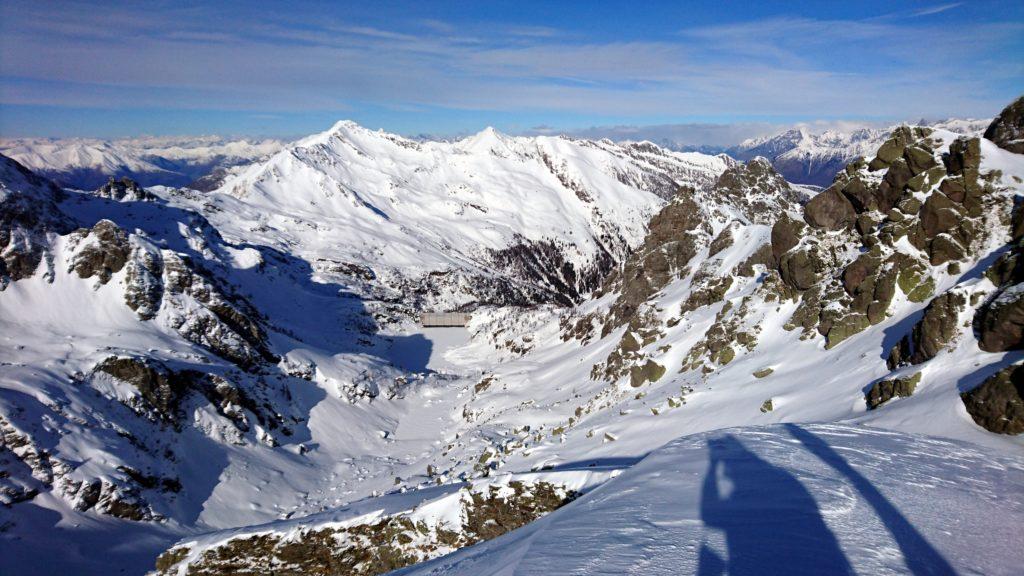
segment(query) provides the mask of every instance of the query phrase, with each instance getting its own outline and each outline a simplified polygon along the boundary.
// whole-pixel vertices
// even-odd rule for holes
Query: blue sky
[[[0,136],[113,136],[147,134],[237,134],[293,136],[320,131],[342,118],[408,135],[467,133],[492,125],[509,132],[575,130],[595,126],[637,126],[676,124],[757,126],[844,120],[876,122],[956,116],[990,117],[1024,90],[1024,2],[632,2],[221,2],[202,5],[179,2],[63,2],[0,0]]]

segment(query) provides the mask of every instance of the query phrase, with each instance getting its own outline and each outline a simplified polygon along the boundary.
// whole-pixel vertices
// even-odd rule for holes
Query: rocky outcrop
[[[135,181],[127,177],[123,177],[119,180],[115,180],[114,176],[110,178],[108,182],[95,191],[95,194],[100,197],[120,202],[137,201],[152,201],[156,199],[155,196],[143,188]]]
[[[910,397],[914,392],[921,379],[921,372],[917,372],[913,376],[878,381],[868,392],[865,397],[868,408],[872,410],[877,408],[893,398],[903,398]]]
[[[104,373],[131,385],[138,390],[141,401],[133,407],[143,412],[153,413],[155,417],[169,423],[179,420],[178,407],[181,399],[188,388],[188,381],[168,369],[163,363],[149,358],[121,357],[109,357],[95,366],[94,371]]]
[[[104,219],[96,223],[92,229],[80,229],[73,234],[71,241],[75,247],[70,262],[70,268],[82,279],[97,277],[101,284],[106,284],[114,274],[120,271],[128,260],[130,250],[127,234],[112,221]]]
[[[1002,110],[985,131],[984,137],[1003,149],[1017,153],[1024,153],[1024,95]]]
[[[45,260],[47,265],[46,278],[52,281],[53,275],[49,238],[51,234],[65,234],[73,229],[72,221],[56,206],[65,196],[55,184],[34,174],[17,162],[0,154],[0,292],[11,282],[33,276]]]
[[[608,280],[601,292],[619,291],[619,295],[609,311],[603,330],[602,337],[634,318],[640,306],[672,280],[685,275],[687,265],[698,251],[697,234],[710,234],[710,228],[702,216],[700,208],[695,201],[693,189],[684,188],[679,190],[676,197],[651,220],[648,233],[643,244]]]
[[[1002,352],[1024,348],[1024,284],[1016,284],[998,292],[997,296],[977,310],[974,323],[978,336],[980,348],[988,352]]]
[[[268,566],[275,566],[274,574],[341,574],[355,576],[375,576],[449,553],[460,548],[495,538],[535,520],[575,499],[578,493],[547,482],[526,483],[512,480],[506,487],[489,486],[486,490],[462,489],[455,518],[462,518],[458,524],[430,517],[426,520],[412,516],[412,511],[389,515],[340,527],[330,525],[300,528],[294,535],[285,536],[271,532],[236,536],[202,552],[186,566],[181,565],[192,551],[186,547],[171,548],[156,560],[157,575],[166,576],[182,573],[212,575],[218,574],[265,573]]]
[[[957,290],[951,290],[933,299],[925,310],[923,316],[913,327],[909,335],[905,336],[890,352],[887,362],[890,369],[907,364],[920,364],[933,358],[950,345],[962,326],[958,318],[967,306],[967,297]]]
[[[978,425],[994,433],[1015,435],[1024,433],[1024,366],[1014,365],[1003,369],[986,379],[976,388],[960,395],[967,411]]]

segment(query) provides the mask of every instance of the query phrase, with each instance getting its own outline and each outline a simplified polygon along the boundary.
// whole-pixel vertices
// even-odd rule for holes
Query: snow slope
[[[404,575],[491,576],[634,574],[947,574],[951,573],[1014,574],[1024,560],[1017,530],[1024,518],[1024,457],[1005,455],[972,444],[847,425],[791,424],[721,430],[677,439],[656,450],[617,478],[523,529],[432,562],[397,572]]]
[[[348,270],[347,282],[356,286],[367,276],[380,299],[400,300],[408,305],[449,310],[486,303],[508,305],[556,301],[562,304],[577,302],[597,286],[603,276],[643,239],[648,219],[680,185],[707,187],[731,162],[728,158],[668,152],[647,143],[621,147],[606,141],[594,142],[547,137],[513,138],[490,129],[456,142],[417,142],[343,121],[325,132],[297,142],[225,182],[221,189],[185,205],[204,212],[226,236],[287,250],[324,272]]]
[[[577,472],[593,463],[609,476],[678,437],[735,426],[803,422],[839,422],[978,444],[977,454],[1019,455],[1023,438],[990,433],[973,421],[960,397],[1003,367],[1021,362],[1022,351],[982,351],[970,326],[971,317],[1005,288],[992,263],[1012,251],[1011,210],[1024,182],[1024,158],[979,141],[977,158],[976,216],[965,211],[952,225],[971,224],[951,265],[929,263],[933,244],[893,234],[898,226],[922,226],[944,183],[967,181],[963,165],[900,184],[901,210],[862,210],[874,223],[828,230],[803,228],[788,250],[773,254],[782,217],[804,218],[807,200],[758,159],[741,166],[718,157],[675,155],[647,145],[629,147],[561,139],[515,139],[488,131],[457,143],[416,143],[342,123],[238,174],[213,194],[155,188],[156,200],[116,202],[87,193],[68,193],[51,220],[80,225],[26,228],[44,247],[28,276],[12,280],[0,294],[0,435],[1,495],[16,501],[0,510],[0,572],[106,573],[111,562],[136,575],[152,568],[157,554],[178,541],[217,548],[229,534],[301,534],[346,517],[345,508],[400,510],[391,503],[432,500],[463,482],[478,484],[540,472]],[[845,271],[877,241],[879,260],[903,254],[921,272],[891,294],[876,322],[845,336],[831,330],[857,305],[841,288]],[[891,350],[925,316],[930,302],[948,293],[965,296],[939,352],[920,363],[886,365]],[[570,276],[537,245],[549,238],[574,266],[595,261],[614,231],[620,240],[595,293],[574,307],[560,306],[551,288]],[[410,331],[408,313],[422,306],[455,306],[476,304],[465,345],[443,334]],[[864,394],[882,380],[921,374],[916,391],[868,411]],[[953,159],[957,134],[938,130],[915,145],[915,163]],[[528,308],[487,305],[495,286],[526,287],[549,297]],[[526,266],[502,267],[492,251],[505,249],[518,235],[530,241]],[[800,284],[798,253],[819,259],[812,287],[783,288],[782,267],[790,283]],[[888,170],[861,166],[844,173],[877,193]],[[150,364],[148,380],[106,363],[111,356]],[[763,459],[793,454],[794,475],[811,483],[799,455],[753,446]],[[464,279],[500,279],[501,283],[420,282],[445,269]],[[888,446],[885,435],[863,432],[858,445]],[[844,473],[834,469],[819,481],[838,490]],[[1000,498],[1006,485],[996,473],[985,489]],[[900,556],[886,552],[877,563],[900,570]],[[813,311],[813,321],[788,327],[800,309]],[[732,558],[720,541],[708,545],[725,562]],[[572,473],[557,482],[583,487]],[[915,439],[920,446],[947,445],[935,440]],[[692,182],[669,199],[658,196]]]

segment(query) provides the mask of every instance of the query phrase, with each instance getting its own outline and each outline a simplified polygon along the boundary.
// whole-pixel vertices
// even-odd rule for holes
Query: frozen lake
[[[421,328],[416,332],[395,337],[389,352],[389,357],[393,363],[407,370],[415,371],[456,372],[458,367],[448,362],[445,356],[449,351],[463,346],[469,342],[470,336],[469,331],[460,327],[445,327],[441,328]]]

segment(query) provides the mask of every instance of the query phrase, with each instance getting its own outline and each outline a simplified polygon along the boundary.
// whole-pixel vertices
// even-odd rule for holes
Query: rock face
[[[925,310],[923,317],[913,327],[910,334],[890,351],[888,362],[890,369],[906,364],[920,364],[933,358],[950,344],[960,329],[959,315],[966,307],[967,299],[962,293],[951,291],[934,298]]]
[[[831,188],[817,195],[806,204],[804,215],[805,221],[813,227],[826,230],[837,230],[850,227],[855,222],[857,214],[850,200],[838,190]]]
[[[110,279],[112,275],[120,271],[128,260],[129,252],[129,245],[127,236],[123,230],[114,223],[108,220],[100,220],[91,230],[85,229],[77,231],[75,241],[78,245],[71,260],[71,268],[81,278],[98,277],[100,284],[106,284]]]
[[[675,198],[651,220],[648,234],[643,244],[624,264],[621,269],[608,278],[609,289],[619,288],[620,293],[611,309],[605,327],[603,336],[634,318],[640,305],[675,278],[682,275],[686,266],[697,253],[696,233],[711,233],[707,223],[703,220],[701,211],[694,198],[695,190],[683,188],[679,190]]]
[[[34,174],[17,162],[0,154],[0,292],[12,281],[33,276],[45,259],[47,266],[46,277],[51,280],[53,273],[49,249],[48,234],[65,234],[74,228],[70,220],[56,205],[63,197],[63,193],[55,184]]]
[[[119,202],[138,201],[154,201],[155,197],[130,178],[124,177],[116,181],[114,177],[110,177],[109,181],[94,192],[98,196]]]
[[[883,380],[876,383],[867,394],[865,399],[869,409],[875,409],[893,398],[899,397],[904,398],[909,397],[912,395],[921,379],[921,373],[919,372],[909,377],[887,380]]]
[[[1002,291],[988,303],[978,310],[975,319],[975,327],[978,333],[980,348],[988,352],[1002,352],[1024,348],[1024,284],[1016,284]]]
[[[984,134],[985,138],[992,141],[1002,148],[1015,153],[1024,153],[1024,95],[1005,108],[993,121],[986,130]]]
[[[1024,366],[1018,365],[1005,368],[985,380],[980,386],[960,395],[968,412],[977,424],[992,432],[1015,435],[1024,433]]]

